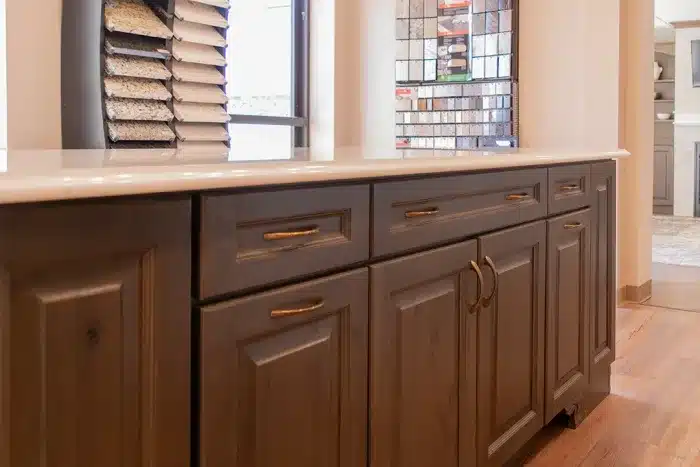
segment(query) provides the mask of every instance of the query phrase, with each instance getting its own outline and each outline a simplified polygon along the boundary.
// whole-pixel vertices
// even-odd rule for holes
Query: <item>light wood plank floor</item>
[[[535,454],[525,465],[567,467],[571,466],[700,467],[700,313],[676,311],[653,307],[635,306],[617,310],[617,359],[612,368],[612,394],[575,430],[556,427],[547,428]]]

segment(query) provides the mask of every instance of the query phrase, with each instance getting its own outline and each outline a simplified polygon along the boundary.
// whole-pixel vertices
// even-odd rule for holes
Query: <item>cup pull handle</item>
[[[410,219],[437,215],[440,211],[438,207],[432,207],[424,210],[412,211],[405,211],[405,218]]]
[[[263,236],[264,240],[269,241],[311,236],[319,233],[321,229],[317,226],[313,226],[303,230],[283,232],[275,232],[265,233]]]
[[[307,313],[321,309],[325,306],[325,302],[322,298],[313,304],[308,306],[296,308],[276,309],[271,311],[270,316],[273,318],[285,317],[290,316]]]

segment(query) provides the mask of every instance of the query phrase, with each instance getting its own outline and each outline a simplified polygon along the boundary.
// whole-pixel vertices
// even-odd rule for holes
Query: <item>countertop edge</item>
[[[155,167],[145,173],[141,168],[125,168],[123,174],[103,176],[93,174],[80,177],[30,176],[0,181],[0,205],[69,201],[73,200],[155,195],[232,189],[260,188],[269,186],[282,187],[361,180],[374,181],[394,178],[453,174],[563,165],[585,162],[600,162],[628,157],[630,153],[624,150],[555,157],[550,159],[513,157],[511,161],[503,157],[471,159],[451,159],[433,160],[427,159],[379,160],[371,164],[353,164],[323,167],[323,161],[316,164],[308,161],[308,168],[270,170],[268,166],[260,171],[240,174],[232,165],[228,173],[220,167],[203,164],[182,165],[177,168],[183,173],[178,177],[174,177],[172,172],[160,171]],[[313,169],[320,166],[320,170]]]

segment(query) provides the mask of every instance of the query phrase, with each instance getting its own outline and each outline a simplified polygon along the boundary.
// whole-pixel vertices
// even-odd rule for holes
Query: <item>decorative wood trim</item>
[[[628,285],[624,287],[624,293],[623,297],[624,301],[636,303],[640,303],[650,298],[652,289],[652,281],[651,279],[639,286]]]
[[[677,29],[700,28],[700,20],[691,20],[687,21],[679,21],[671,22],[670,24],[676,29]]]

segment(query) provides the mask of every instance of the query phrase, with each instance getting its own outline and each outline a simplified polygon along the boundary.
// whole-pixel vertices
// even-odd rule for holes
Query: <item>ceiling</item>
[[[673,42],[675,39],[675,33],[673,28],[669,23],[680,21],[687,21],[700,20],[700,0],[655,0],[655,40],[658,42]]]

